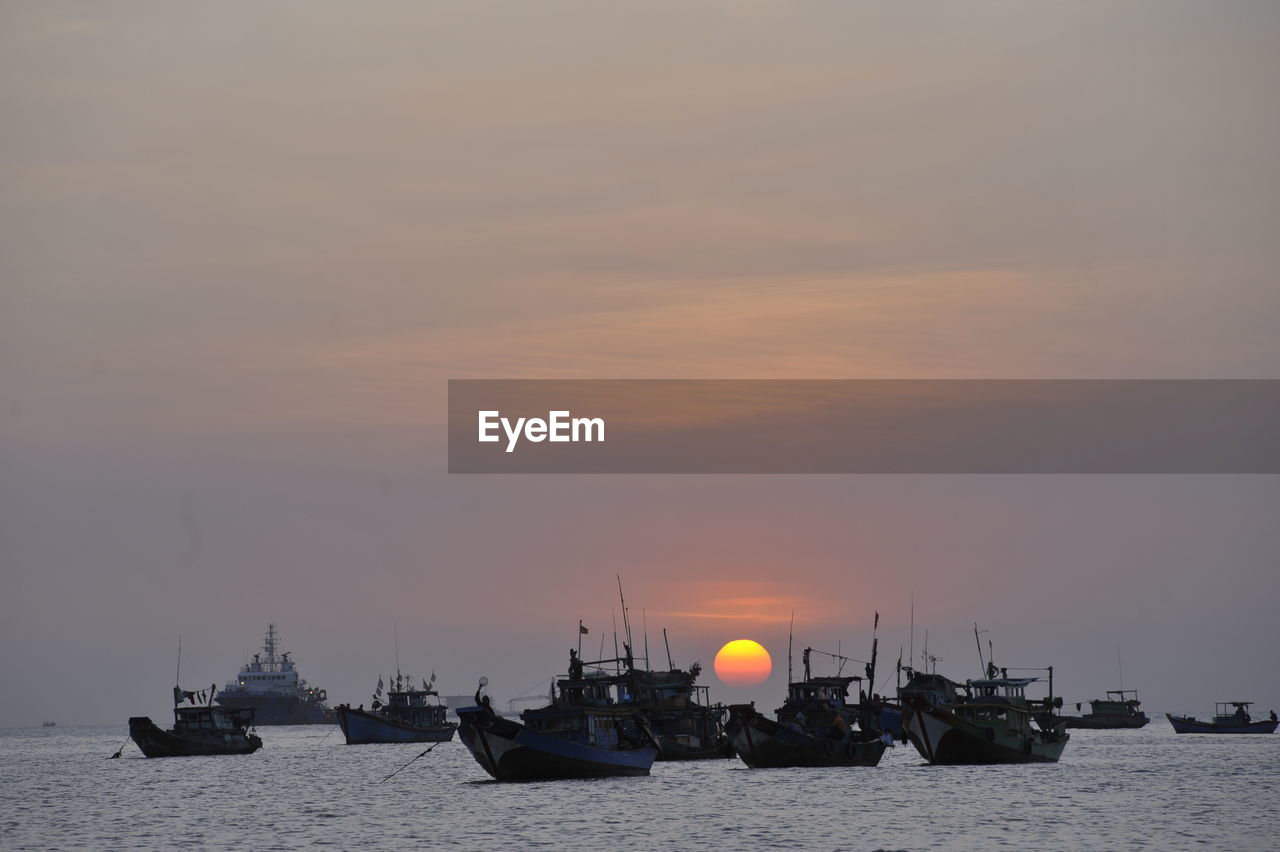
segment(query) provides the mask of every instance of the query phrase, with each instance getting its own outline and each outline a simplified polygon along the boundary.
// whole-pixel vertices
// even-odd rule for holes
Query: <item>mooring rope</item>
[[[423,757],[434,749],[440,743],[435,743],[411,760],[380,781],[379,784],[384,783],[417,760]]]
[[[117,751],[107,759],[119,759],[122,755],[123,748],[130,742],[131,736],[125,738],[125,740]]]

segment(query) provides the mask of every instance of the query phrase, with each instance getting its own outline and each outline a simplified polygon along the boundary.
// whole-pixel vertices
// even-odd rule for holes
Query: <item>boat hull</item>
[[[295,697],[287,697],[222,690],[216,697],[217,702],[225,707],[238,708],[252,707],[256,709],[255,725],[262,726],[302,725],[334,723],[336,720],[334,711],[322,704],[304,701]]]
[[[623,750],[602,749],[538,733],[519,723],[499,717],[481,708],[459,708],[459,738],[486,772],[499,781],[520,781],[648,775],[658,751],[651,747]]]
[[[176,734],[172,731],[165,731],[156,726],[149,717],[130,717],[129,722],[130,736],[147,758],[164,757],[250,754],[262,747],[262,740],[255,735],[239,731],[213,730],[205,731],[192,731]]]
[[[661,748],[655,760],[665,762],[733,758],[735,753],[732,745],[727,737],[712,746],[696,747],[681,743],[670,737],[657,735]]]
[[[976,725],[944,709],[926,706],[908,708],[903,712],[902,722],[904,733],[920,754],[933,765],[1000,764],[1050,762],[1058,762],[1069,738],[1069,734],[1036,734],[1032,736],[997,730],[993,727]]]
[[[878,738],[862,741],[841,741],[819,738],[788,728],[748,707],[732,707],[726,729],[735,751],[747,766],[754,768],[874,766],[878,764],[886,748],[885,743]]]
[[[452,723],[434,726],[413,726],[357,709],[339,707],[336,711],[339,724],[348,744],[365,744],[411,742],[444,742],[452,739],[458,725]]]
[[[1275,732],[1280,722],[1269,720],[1263,720],[1245,723],[1218,723],[1202,721],[1186,717],[1182,717],[1166,714],[1169,721],[1176,733],[1233,734],[1270,734]]]
[[[1144,715],[1139,717],[1098,718],[1086,716],[1064,716],[1058,717],[1067,729],[1136,729],[1144,727],[1149,723],[1150,719]]]

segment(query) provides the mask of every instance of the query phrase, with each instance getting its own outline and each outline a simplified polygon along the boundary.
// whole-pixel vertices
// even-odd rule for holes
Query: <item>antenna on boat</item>
[[[649,670],[650,668],[647,629],[647,611],[642,608],[642,620],[644,636],[644,651],[645,669]]]
[[[1121,651],[1121,646],[1117,646],[1117,654],[1119,674],[1119,681],[1121,690],[1123,693],[1123,671]]]
[[[397,670],[397,681],[401,681],[400,664],[398,654],[398,625],[393,620],[393,640],[396,666]]]
[[[615,648],[615,672],[620,674],[620,656],[618,648],[618,639],[616,619],[616,611],[611,607],[611,616],[613,624],[613,636]]]
[[[175,687],[180,687],[180,670],[181,664],[182,642],[182,634],[179,635],[177,662],[177,667],[175,677]]]
[[[668,659],[669,670],[674,670],[675,668],[671,655],[669,645],[669,640],[667,634],[667,630],[664,626],[663,630],[664,644],[666,648],[667,659]]]
[[[979,634],[987,632],[988,631],[979,631],[977,622],[974,623],[974,631],[975,641],[979,653],[981,677],[987,677],[987,665],[985,660],[984,660],[980,642]]]
[[[910,630],[909,651],[908,658],[913,666],[915,665],[914,654],[914,588],[912,588],[910,602]]]
[[[616,575],[619,589],[620,603],[622,610],[624,625],[624,632],[626,637],[625,646],[628,650],[628,661],[632,655],[633,642],[629,622],[629,618],[625,601],[620,575]]]
[[[792,670],[792,650],[794,627],[794,609],[791,614],[788,642],[788,685],[793,681]]]

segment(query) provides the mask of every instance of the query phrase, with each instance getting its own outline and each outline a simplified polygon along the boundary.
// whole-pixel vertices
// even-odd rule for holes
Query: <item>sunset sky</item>
[[[305,678],[356,704],[393,665],[393,624],[403,669],[438,674],[442,692],[469,693],[484,674],[499,702],[563,670],[582,618],[592,647],[610,626],[621,574],[636,630],[644,617],[655,664],[667,626],[676,663],[704,665],[728,639],[755,638],[773,654],[771,680],[747,691],[715,687],[712,697],[776,705],[785,687],[787,629],[794,610],[797,642],[865,658],[878,609],[884,674],[905,645],[913,590],[918,652],[926,629],[942,673],[976,675],[975,620],[1006,666],[1052,664],[1070,702],[1118,687],[1118,659],[1150,710],[1206,711],[1215,700],[1249,699],[1280,708],[1273,653],[1280,641],[1280,482],[1269,476],[767,476],[465,477],[445,474],[446,380],[457,378],[1280,378],[1280,109],[1280,5],[1262,2],[971,3],[583,2],[157,3],[5,3],[0,10],[0,689],[0,725],[122,723],[131,715],[165,716],[179,632],[187,685],[230,679],[274,619]]]

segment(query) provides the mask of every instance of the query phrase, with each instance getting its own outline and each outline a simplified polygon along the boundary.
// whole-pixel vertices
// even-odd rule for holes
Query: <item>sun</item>
[[[736,639],[725,644],[717,653],[714,662],[714,669],[717,676],[724,683],[731,686],[754,686],[763,683],[771,673],[772,661],[768,652],[760,643],[747,639]]]

